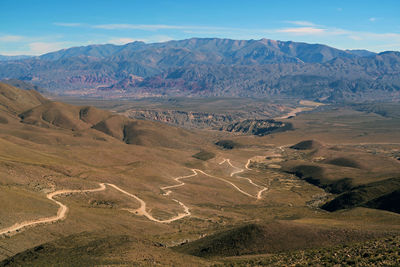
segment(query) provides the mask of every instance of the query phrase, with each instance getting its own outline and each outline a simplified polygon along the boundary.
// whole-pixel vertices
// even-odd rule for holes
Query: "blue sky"
[[[400,51],[400,0],[363,1],[319,0],[310,1],[306,0],[265,1],[257,0],[211,0],[183,1],[161,0],[157,1],[147,0],[82,0],[78,1],[72,0],[0,0],[0,55],[37,55],[74,46],[109,43],[122,44],[138,40],[146,42],[158,42],[195,37],[214,37],[238,39],[258,39],[265,38],[285,41],[289,40],[325,44],[342,49],[366,49],[378,52],[388,50]]]

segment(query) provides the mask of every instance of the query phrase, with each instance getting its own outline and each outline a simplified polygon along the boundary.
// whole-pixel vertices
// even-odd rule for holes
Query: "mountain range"
[[[148,44],[141,42],[135,42],[124,45],[93,45],[66,49],[26,59],[0,61],[0,79],[18,79],[30,82],[54,93],[72,95],[106,97],[182,96],[208,97],[213,96],[236,97],[289,97],[310,99],[324,101],[357,101],[376,100],[387,101],[400,100],[400,52],[391,51],[376,53],[364,50],[341,50],[324,45],[277,41],[267,39],[255,40],[239,40],[208,38],[193,38],[191,39]]]
[[[30,58],[31,58],[31,56],[25,55],[8,56],[4,55],[0,55],[0,61],[4,61],[19,60]]]

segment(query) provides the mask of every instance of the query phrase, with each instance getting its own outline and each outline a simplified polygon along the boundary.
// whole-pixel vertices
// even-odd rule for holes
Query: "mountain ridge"
[[[20,60],[27,59],[32,57],[34,56],[24,55],[20,55],[10,56],[4,55],[0,55],[0,61],[5,61],[16,60]]]
[[[374,99],[381,100],[400,100],[400,52],[386,51],[378,54],[364,50],[341,50],[321,44],[311,44],[288,41],[277,41],[268,39],[252,40],[239,40],[212,38],[193,38],[182,40],[148,44],[141,42],[135,42],[119,46],[110,44],[85,46],[70,48],[23,60],[0,62],[0,79],[22,79],[60,94],[79,95],[98,97],[135,97],[158,96],[199,96],[260,97],[281,96],[332,101],[362,101]]]

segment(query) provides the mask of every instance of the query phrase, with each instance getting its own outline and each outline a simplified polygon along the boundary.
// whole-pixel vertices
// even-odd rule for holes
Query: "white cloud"
[[[26,55],[30,55],[29,52],[30,51],[24,51],[15,50],[11,51],[1,52],[1,55],[8,56],[17,56]]]
[[[280,29],[276,30],[276,32],[281,33],[287,33],[297,35],[320,35],[326,33],[326,29],[319,28],[313,27],[297,27],[295,28],[288,28]]]
[[[300,26],[317,26],[313,23],[308,21],[284,21],[287,23]]]
[[[19,42],[23,40],[24,38],[23,36],[13,35],[2,35],[4,36],[0,36],[0,42]]]
[[[24,43],[18,48],[14,50],[10,49],[7,51],[2,51],[1,54],[4,55],[14,56],[15,55],[27,55],[36,56],[44,54],[49,52],[53,52],[67,47],[70,47],[75,44],[73,44],[68,42],[32,42],[28,43]]]
[[[374,17],[370,17],[372,18],[369,18],[370,23],[371,22],[374,22],[378,19]]]
[[[31,42],[33,43],[29,43],[28,46],[30,50],[28,53],[31,55],[40,55],[46,53],[55,51],[59,50],[63,48],[67,45],[65,42]]]

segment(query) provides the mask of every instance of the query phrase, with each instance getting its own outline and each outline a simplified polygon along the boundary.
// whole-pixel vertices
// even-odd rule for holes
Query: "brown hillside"
[[[250,224],[233,228],[229,230],[225,230],[198,240],[181,245],[174,248],[177,251],[200,257],[231,256],[235,256],[248,254],[273,253],[304,248],[327,246],[340,243],[346,240],[359,239],[360,232],[337,229],[330,229],[318,228],[311,226],[282,221],[268,224]]]
[[[24,111],[40,105],[47,102],[48,100],[42,96],[36,91],[32,90],[26,91],[28,90],[22,90],[7,84],[0,82],[0,110],[2,110],[15,115]]]
[[[110,116],[111,112],[104,111],[91,107],[80,107],[58,102],[49,102],[29,110],[19,115],[23,122],[26,123],[48,128],[54,126],[65,129],[76,130],[82,130],[90,128],[96,123]]]
[[[12,120],[17,124],[20,118],[22,123],[33,125],[43,128],[56,128],[75,131],[89,132],[93,129],[113,137],[128,144],[151,146],[159,146],[172,148],[183,147],[187,143],[193,144],[193,140],[198,140],[195,136],[188,131],[160,123],[141,120],[135,120],[90,106],[76,106],[59,102],[52,102],[43,97],[35,91],[25,91],[2,83],[2,95],[0,95],[0,107],[3,107],[5,113],[0,114],[0,124],[7,124]],[[10,118],[9,112],[14,114]],[[191,138],[187,138],[190,134]]]
[[[110,112],[95,108],[96,107],[88,106],[85,107],[81,107],[79,111],[79,119],[89,124],[94,125],[107,118],[111,116]]]
[[[93,128],[128,144],[151,146],[161,146],[173,148],[176,147],[180,147],[185,144],[185,140],[194,140],[194,137],[186,138],[190,135],[189,131],[166,125],[160,123],[141,120],[133,120],[119,115],[115,115],[104,120],[93,126]]]
[[[98,123],[92,127],[92,128],[102,132],[115,138],[119,140],[123,141],[124,137],[124,128],[126,124],[129,120],[128,118],[122,116],[116,115],[117,116],[112,116]]]

